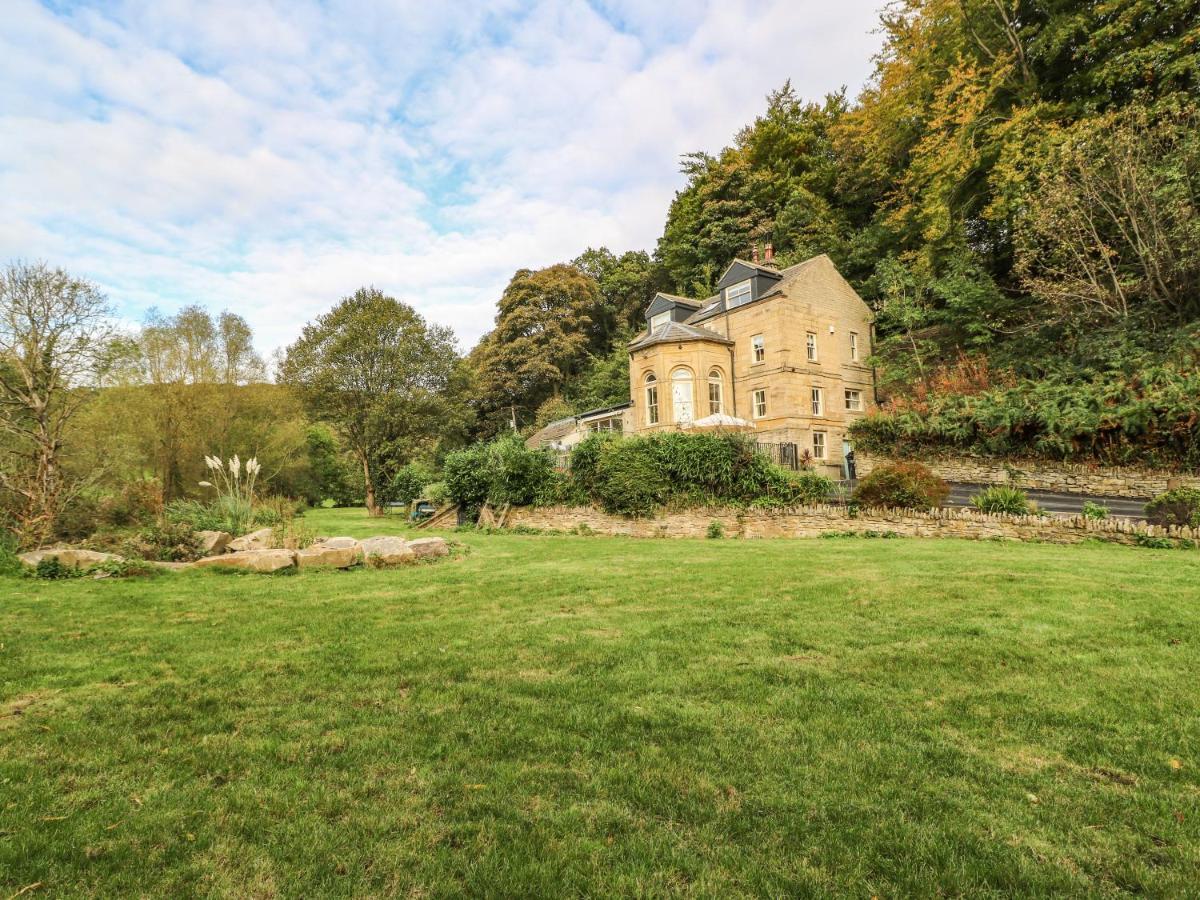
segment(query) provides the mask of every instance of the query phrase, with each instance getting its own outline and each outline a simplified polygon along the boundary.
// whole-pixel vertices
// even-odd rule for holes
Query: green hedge
[[[573,449],[566,472],[556,470],[551,452],[529,449],[514,435],[449,454],[442,469],[448,497],[473,512],[486,501],[494,505],[578,505],[592,503],[612,513],[644,517],[665,506],[742,505],[769,508],[824,501],[834,493],[833,482],[813,472],[787,472],[756,451],[753,441],[739,436],[672,433],[644,437],[590,436]]]

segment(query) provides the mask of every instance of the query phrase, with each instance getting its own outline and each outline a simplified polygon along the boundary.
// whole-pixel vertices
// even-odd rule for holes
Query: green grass
[[[27,895],[287,896],[390,895],[843,895],[1190,894],[1200,880],[1200,554],[1132,548],[904,540],[690,541],[463,534],[456,558],[406,569],[271,577],[195,572],[144,580],[0,581],[0,899],[39,882]],[[368,521],[360,511],[320,510],[310,515],[321,532],[366,535],[403,526]]]

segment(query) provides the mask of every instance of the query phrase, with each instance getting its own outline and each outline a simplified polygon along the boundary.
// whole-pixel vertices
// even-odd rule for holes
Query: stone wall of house
[[[846,507],[819,505],[775,511],[748,511],[717,508],[667,512],[653,518],[635,519],[612,515],[591,507],[532,507],[512,508],[506,523],[508,527],[518,526],[565,531],[583,527],[600,534],[646,537],[692,538],[705,537],[712,521],[720,522],[725,537],[758,538],[787,537],[815,537],[828,532],[887,532],[916,537],[951,537],[980,540],[1002,539],[1070,544],[1095,539],[1133,545],[1141,535],[1193,540],[1200,539],[1200,529],[1158,527],[1124,520],[992,515],[961,509],[922,511],[882,509],[860,510],[853,516]]]
[[[1184,486],[1200,488],[1200,476],[1130,468],[1114,468],[1022,459],[1005,460],[968,456],[938,456],[918,458],[941,478],[951,482],[993,484],[1015,483],[1023,489],[1141,499],[1148,499],[1173,487]],[[877,465],[894,460],[858,452],[856,456],[858,478],[866,477]]]

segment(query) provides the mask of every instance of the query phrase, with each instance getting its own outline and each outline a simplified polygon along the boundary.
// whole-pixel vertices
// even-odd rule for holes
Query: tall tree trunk
[[[358,454],[362,464],[365,487],[365,502],[369,516],[374,517],[379,517],[383,515],[383,511],[377,502],[370,469],[368,455],[364,452],[360,450]]]

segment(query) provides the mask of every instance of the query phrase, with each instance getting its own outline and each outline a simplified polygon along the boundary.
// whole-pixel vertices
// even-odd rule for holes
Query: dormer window
[[[650,320],[650,330],[653,331],[666,324],[671,320],[671,315],[670,311],[665,311],[652,316]]]
[[[731,309],[745,304],[751,301],[752,297],[751,281],[748,279],[727,288],[725,292],[726,308]]]

